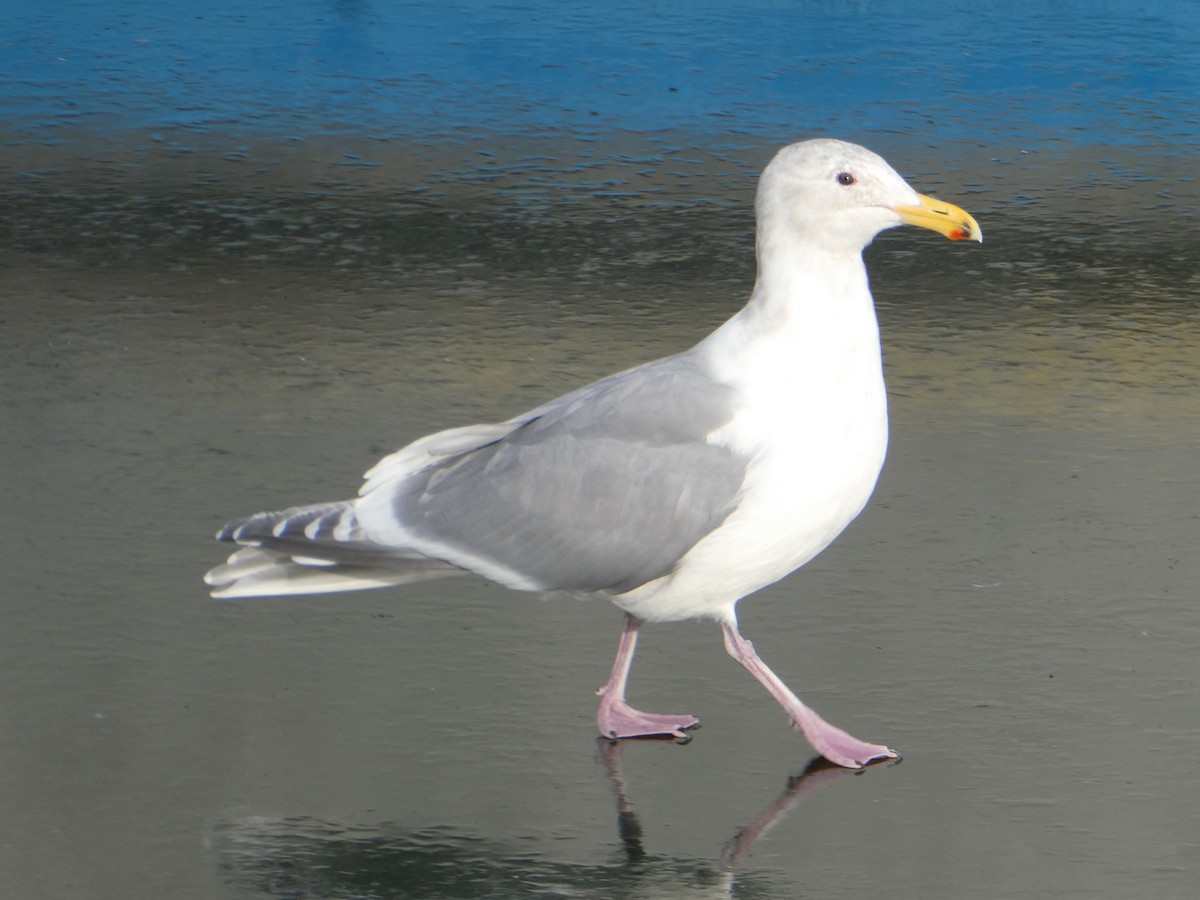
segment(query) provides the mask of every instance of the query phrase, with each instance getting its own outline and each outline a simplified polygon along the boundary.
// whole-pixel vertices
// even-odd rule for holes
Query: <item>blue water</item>
[[[348,0],[112,2],[8,0],[0,59],[0,114],[9,132],[49,141],[67,124],[98,133],[174,129],[250,135],[349,131],[379,137],[424,137],[464,129],[530,135],[549,129],[595,137],[615,128],[647,133],[669,129],[777,135],[895,131],[921,134],[929,141],[1171,144],[1200,136],[1200,4],[1184,0],[1121,2],[984,3],[970,8],[935,2],[698,2],[632,3],[479,2],[395,3]]]

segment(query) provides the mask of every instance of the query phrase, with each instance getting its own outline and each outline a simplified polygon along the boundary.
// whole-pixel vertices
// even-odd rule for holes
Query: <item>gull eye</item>
[[[851,186],[855,184],[857,180],[853,174],[849,172],[841,172],[835,177],[838,183],[843,186]]]

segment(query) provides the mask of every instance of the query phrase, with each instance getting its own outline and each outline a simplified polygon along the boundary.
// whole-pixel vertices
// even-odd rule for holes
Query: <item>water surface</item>
[[[1195,253],[1197,20],[1191,3],[1065,4],[1025,17],[923,4],[751,4],[743,16],[703,3],[588,11],[544,5],[312,3],[290,5],[17,5],[3,51],[5,139],[0,149],[0,420],[9,530],[0,650],[0,887],[12,897],[332,897],[1192,897],[1200,868],[1200,797],[1186,764],[1197,743],[1200,346]],[[816,768],[769,698],[726,657],[711,623],[648,628],[635,666],[630,698],[646,707],[695,712],[705,723],[691,743],[596,744],[593,689],[607,677],[621,616],[605,604],[530,598],[465,578],[375,593],[224,604],[208,599],[198,576],[223,556],[209,536],[230,515],[350,495],[377,457],[436,428],[510,415],[589,379],[689,346],[742,304],[752,279],[753,180],[778,144],[819,132],[865,141],[921,188],[963,204],[981,219],[988,243],[962,247],[913,230],[884,234],[867,253],[885,341],[893,426],[890,460],[868,512],[818,561],[741,605],[743,629],[782,676],[832,721],[901,749],[905,762],[855,775]]]

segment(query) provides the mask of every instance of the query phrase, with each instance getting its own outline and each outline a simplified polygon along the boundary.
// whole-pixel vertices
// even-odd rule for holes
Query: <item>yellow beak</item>
[[[959,207],[924,195],[919,195],[919,206],[899,206],[894,209],[901,217],[904,223],[933,230],[942,234],[952,240],[972,239],[982,243],[982,231],[975,219],[968,213]]]

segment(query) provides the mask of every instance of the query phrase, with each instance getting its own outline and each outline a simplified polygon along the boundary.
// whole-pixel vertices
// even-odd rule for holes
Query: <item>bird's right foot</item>
[[[643,712],[631,707],[621,699],[610,700],[607,696],[602,701],[596,717],[597,725],[601,734],[606,738],[615,739],[657,737],[685,738],[690,736],[688,732],[699,727],[700,719],[689,715],[661,715]]]

